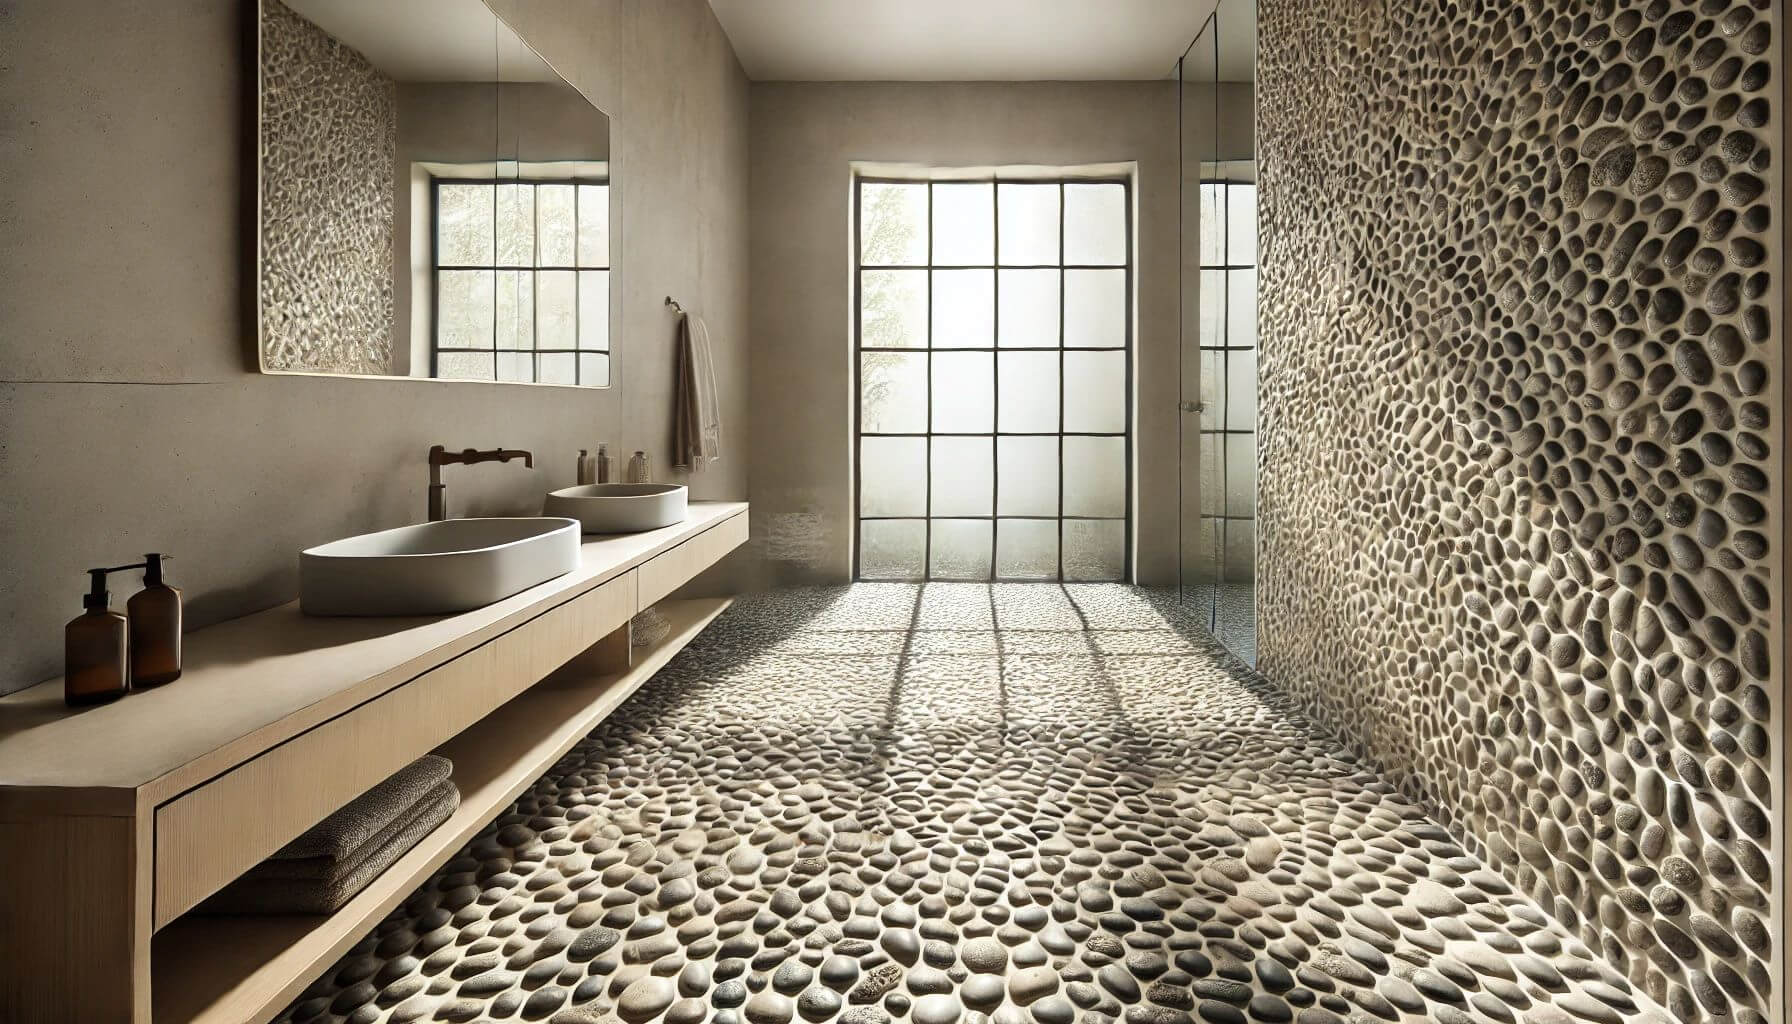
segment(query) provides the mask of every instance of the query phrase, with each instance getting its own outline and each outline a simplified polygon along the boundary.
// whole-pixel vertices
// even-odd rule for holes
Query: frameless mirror
[[[619,309],[619,217],[610,151],[610,122],[479,0],[261,0],[258,36],[258,255],[259,365],[263,372],[450,379],[599,387],[612,383],[611,340]]]

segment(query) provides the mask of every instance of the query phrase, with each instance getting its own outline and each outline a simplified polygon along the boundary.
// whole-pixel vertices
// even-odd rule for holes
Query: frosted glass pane
[[[1056,579],[1058,568],[1058,522],[1052,519],[1005,519],[997,522],[996,563],[995,573],[998,578],[1016,580],[1033,580]]]
[[[1230,520],[1224,521],[1224,546],[1223,551],[1225,579],[1233,581],[1247,581],[1255,578],[1255,520]]]
[[[1200,415],[1200,429],[1205,430],[1216,430],[1220,428],[1224,411],[1225,351],[1208,349],[1200,352],[1200,400],[1203,405]]]
[[[1226,320],[1226,294],[1227,272],[1222,270],[1201,270],[1200,275],[1200,288],[1198,313],[1199,325],[1199,344],[1205,348],[1225,347],[1226,341],[1223,331]]]
[[[990,270],[950,270],[933,272],[932,343],[933,348],[989,348],[994,346],[994,272]]]
[[[487,185],[440,185],[437,194],[437,265],[491,265],[494,248],[494,188]]]
[[[871,520],[860,523],[860,573],[866,579],[921,579],[925,569],[926,523],[922,520]]]
[[[1127,262],[1127,219],[1125,186],[1116,184],[1065,184],[1064,189],[1064,261],[1068,264],[1123,265]]]
[[[526,185],[501,185],[496,187],[497,230],[497,263],[502,266],[535,267],[535,187]]]
[[[1182,562],[1185,578],[1194,582],[1211,582],[1216,578],[1219,555],[1218,524],[1222,521],[1210,518],[1199,518],[1194,524],[1187,536],[1188,543],[1184,549]]]
[[[861,437],[860,442],[860,514],[868,516],[925,516],[927,442],[925,438]]]
[[[569,271],[542,271],[537,274],[537,349],[576,349],[578,344],[578,322],[576,273]]]
[[[1053,348],[1058,347],[1060,334],[1060,272],[1056,270],[999,270],[998,291],[998,345],[1004,347]]]
[[[1003,265],[1057,265],[1060,261],[1059,233],[1060,211],[1060,187],[1056,185],[1003,184],[998,187],[999,219],[999,262]]]
[[[989,265],[994,263],[994,185],[986,183],[974,184],[936,184],[933,193],[933,263],[937,265]]]
[[[585,267],[609,267],[609,189],[607,185],[581,185],[577,187],[578,247],[578,265]]]
[[[1064,579],[1074,581],[1119,581],[1125,576],[1125,523],[1118,520],[1067,520],[1062,523]]]
[[[928,320],[928,272],[924,270],[869,270],[861,272],[861,343],[864,348],[924,348],[927,344]]]
[[[554,354],[537,354],[536,361],[537,380],[544,383],[563,384],[577,384],[577,356],[572,353],[556,353]]]
[[[1200,242],[1200,262],[1202,266],[1214,266],[1223,265],[1225,260],[1225,208],[1223,202],[1223,186],[1209,183],[1200,186],[1199,234]]]
[[[1257,330],[1257,272],[1252,270],[1225,271],[1227,277],[1226,332],[1225,344],[1229,347],[1255,347]]]
[[[861,263],[868,266],[907,265],[924,265],[927,261],[928,189],[927,184],[890,184],[866,183],[861,186],[860,235]]]
[[[992,523],[986,520],[940,519],[932,522],[930,575],[935,579],[956,580],[984,580],[990,577],[992,548]]]
[[[462,379],[491,380],[494,376],[494,360],[491,352],[444,352],[438,354],[436,377],[443,379]]]
[[[1126,344],[1127,309],[1126,270],[1066,270],[1065,277],[1064,345],[1071,348],[1122,347]]]
[[[579,273],[579,324],[578,347],[583,350],[609,351],[609,271],[585,271]]]
[[[927,433],[927,355],[923,353],[891,352],[863,352],[861,356],[861,426],[865,433]]]
[[[1123,438],[1093,437],[1064,437],[1063,442],[1064,515],[1071,516],[1122,517],[1127,513],[1125,443]]]
[[[1059,442],[1058,437],[999,437],[997,441],[998,475],[998,493],[997,514],[1007,516],[1056,516],[1058,508]]]
[[[497,379],[501,381],[519,382],[531,382],[535,381],[534,356],[533,352],[498,352],[496,360],[497,372]]]
[[[1069,350],[1064,353],[1064,429],[1070,432],[1123,433],[1126,428],[1126,410],[1125,353],[1117,351],[1091,352]]]
[[[1253,350],[1227,352],[1227,377],[1225,411],[1226,429],[1252,431],[1256,430],[1257,408],[1256,390],[1257,386],[1257,353]]]
[[[935,352],[932,357],[932,430],[946,433],[989,433],[994,429],[994,387],[992,354],[984,352]]]
[[[1003,352],[998,354],[998,431],[1024,433],[1056,432],[1059,428],[1059,352]]]
[[[574,185],[542,185],[537,188],[536,200],[538,207],[538,256],[540,265],[565,267],[574,265],[577,240],[576,199]]]
[[[932,447],[931,514],[937,516],[992,515],[994,478],[992,438],[935,437]]]
[[[1202,516],[1220,515],[1224,507],[1225,485],[1224,434],[1202,434],[1199,441],[1198,472],[1198,509]]]
[[[1227,213],[1227,262],[1231,265],[1255,265],[1257,260],[1256,189],[1255,184],[1234,184],[1227,187],[1226,203]]]
[[[1225,515],[1255,518],[1257,473],[1256,460],[1256,438],[1254,434],[1227,435],[1225,441]]]
[[[438,278],[437,343],[439,348],[493,348],[494,276],[492,271],[441,271]]]
[[[579,364],[580,384],[584,386],[605,387],[609,386],[610,365],[608,355],[597,353],[581,353],[578,358]]]
[[[495,323],[496,347],[503,349],[532,349],[534,345],[534,273],[527,271],[498,271],[496,277],[496,316]],[[529,376],[521,379],[533,380],[532,360]],[[500,379],[519,379],[504,376],[500,366]]]

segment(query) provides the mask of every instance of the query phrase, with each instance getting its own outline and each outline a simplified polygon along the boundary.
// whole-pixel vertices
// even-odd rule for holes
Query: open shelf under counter
[[[667,636],[649,648],[635,648],[635,663],[623,672],[593,671],[578,663],[568,665],[444,744],[437,752],[453,761],[453,777],[462,799],[456,813],[335,914],[326,916],[209,917],[190,912],[156,935],[152,969],[156,1024],[231,1024],[269,1019],[296,998],[317,973],[328,967],[659,669],[730,605],[727,599],[668,601],[658,606],[671,625]]]
[[[401,619],[305,617],[294,603],[188,634],[187,672],[174,684],[79,712],[62,707],[59,679],[0,700],[0,841],[8,853],[0,891],[0,1019],[11,1021],[240,1021],[266,1019],[427,875],[726,607],[721,601],[666,602],[672,633],[631,662],[629,618],[672,593],[748,539],[745,503],[692,503],[686,523],[640,534],[585,539],[579,570],[458,616]],[[452,759],[463,802],[454,816],[340,912],[327,918],[199,918],[191,909],[339,807],[421,755],[439,749]]]

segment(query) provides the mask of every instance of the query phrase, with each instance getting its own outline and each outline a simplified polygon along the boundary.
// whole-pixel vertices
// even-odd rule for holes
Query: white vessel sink
[[[662,528],[683,522],[687,516],[688,488],[682,485],[605,483],[572,487],[549,492],[544,503],[544,515],[569,517],[579,521],[585,533],[632,533]]]
[[[342,539],[301,552],[301,609],[305,614],[331,616],[397,616],[453,613],[481,607],[578,568],[580,561],[580,524],[565,518],[471,518],[426,523]]]

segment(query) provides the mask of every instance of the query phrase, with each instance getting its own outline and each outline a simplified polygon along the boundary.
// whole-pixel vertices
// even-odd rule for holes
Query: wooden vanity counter
[[[693,503],[685,523],[640,534],[586,538],[577,570],[472,612],[419,618],[318,618],[301,615],[296,602],[188,634],[184,676],[171,684],[98,707],[67,709],[58,678],[0,700],[0,1020],[13,1021],[245,1022],[267,1020],[727,607],[726,599],[660,601],[747,539],[746,503]],[[452,817],[334,915],[212,918],[186,912],[365,789],[431,750],[450,756],[463,803]],[[650,648],[630,648],[628,621],[655,603],[671,622],[671,633]]]

